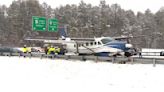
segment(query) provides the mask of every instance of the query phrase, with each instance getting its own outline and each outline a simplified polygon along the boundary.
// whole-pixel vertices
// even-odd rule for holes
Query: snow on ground
[[[33,58],[13,57],[0,57],[0,92],[144,92],[164,92],[164,65],[158,65],[155,67],[152,66],[152,64],[114,64],[107,62],[100,62],[96,63],[92,61],[88,61],[84,62],[75,60],[70,60],[52,59],[54,60],[46,59]]]

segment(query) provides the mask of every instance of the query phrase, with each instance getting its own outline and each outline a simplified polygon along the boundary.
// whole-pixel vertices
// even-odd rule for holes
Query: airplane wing
[[[71,40],[80,41],[94,41],[94,38],[70,38]]]
[[[123,36],[121,37],[112,37],[113,39],[118,40],[126,39],[133,38],[133,36]]]
[[[71,41],[63,40],[45,40],[42,42],[47,43],[59,43],[63,44],[72,43],[80,44],[88,42],[93,42],[91,41],[84,41],[80,40],[82,41],[78,40],[69,40]]]
[[[48,39],[34,38],[26,38],[23,40],[28,41],[37,41],[45,43],[59,43],[63,44],[70,43],[77,43],[77,44],[89,42],[94,41],[94,38],[72,38],[58,39],[59,40],[55,39]]]
[[[28,41],[38,41],[42,42],[46,39],[40,39],[30,38],[26,38],[23,40]]]
[[[136,38],[146,36],[144,35],[141,35],[137,36],[124,36],[116,37],[112,37],[113,39],[118,40],[125,39]]]
[[[57,38],[53,37],[34,37],[30,38],[32,37],[28,37],[23,39],[26,41],[36,41],[43,42],[47,39],[52,40],[57,40]]]

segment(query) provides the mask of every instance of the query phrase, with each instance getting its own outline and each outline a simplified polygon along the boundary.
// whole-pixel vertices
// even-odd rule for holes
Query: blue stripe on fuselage
[[[100,53],[95,53],[96,56],[101,56],[108,57],[110,53],[111,52],[102,52]]]
[[[127,42],[114,41],[112,42],[110,42],[105,45],[113,48],[115,48],[120,49],[124,51],[129,50],[127,49],[130,49],[125,47],[126,43]]]
[[[106,46],[119,49],[123,51],[126,51],[130,49],[128,48],[126,48],[126,42],[117,41],[113,41],[111,42],[110,42],[104,45],[105,46]],[[99,53],[97,53],[94,55],[101,56],[109,56],[110,52],[103,52]]]

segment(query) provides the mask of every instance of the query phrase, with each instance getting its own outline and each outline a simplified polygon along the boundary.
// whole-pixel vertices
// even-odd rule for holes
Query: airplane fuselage
[[[127,45],[131,45],[124,42],[118,41],[117,41],[111,38],[107,37],[102,37],[100,38],[96,38],[92,41],[89,41],[78,43],[75,41],[72,43],[67,43],[67,48],[65,48],[69,51],[67,52],[71,52],[81,54],[87,54],[102,55],[106,56],[115,55],[117,54],[124,55],[124,52],[128,50],[130,47],[131,49],[131,46],[127,47]]]

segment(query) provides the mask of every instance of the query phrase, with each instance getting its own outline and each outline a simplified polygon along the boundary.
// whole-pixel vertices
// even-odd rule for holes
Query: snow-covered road
[[[100,62],[96,63],[92,61],[88,61],[84,62],[75,60],[69,61],[68,60],[56,59],[52,60],[48,59],[31,58],[7,57],[0,57],[0,92],[164,92],[164,65],[158,65],[155,67],[152,66],[152,64],[114,64],[106,62]]]

